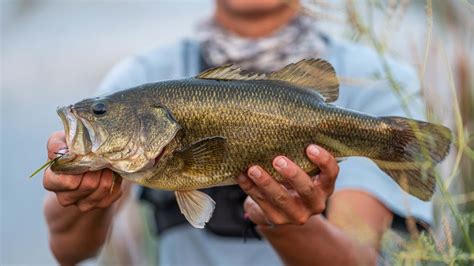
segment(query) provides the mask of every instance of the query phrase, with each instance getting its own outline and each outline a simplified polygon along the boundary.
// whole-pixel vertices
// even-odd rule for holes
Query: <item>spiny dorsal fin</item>
[[[339,91],[339,83],[334,69],[330,63],[321,59],[304,59],[296,63],[290,64],[278,71],[272,73],[267,76],[267,79],[272,80],[278,80],[285,81],[300,87],[304,87],[313,89],[318,92],[324,97],[326,102],[332,102],[338,99]]]
[[[262,73],[250,72],[240,69],[242,68],[237,68],[230,64],[225,65],[216,67],[206,70],[198,75],[197,78],[202,79],[228,80],[260,80],[265,79],[266,74]]]
[[[290,64],[279,70],[267,75],[263,73],[250,72],[234,67],[231,65],[225,65],[209,69],[198,75],[197,78],[204,79],[227,80],[278,80],[287,82],[296,86],[310,88],[316,91],[323,96],[326,102],[333,102],[338,98],[339,90],[339,83],[334,69],[330,63],[321,59],[304,59],[299,62]]]

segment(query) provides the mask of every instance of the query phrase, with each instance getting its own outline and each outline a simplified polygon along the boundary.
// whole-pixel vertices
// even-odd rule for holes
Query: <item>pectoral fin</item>
[[[227,154],[227,142],[224,137],[216,136],[202,139],[177,152],[176,157],[183,161],[183,166],[182,173],[186,175],[198,176],[209,175],[219,169]]]
[[[202,229],[212,216],[213,212],[215,208],[215,201],[211,197],[204,193],[197,190],[193,190],[189,191],[175,191],[176,198],[181,212],[192,226],[198,228]]]

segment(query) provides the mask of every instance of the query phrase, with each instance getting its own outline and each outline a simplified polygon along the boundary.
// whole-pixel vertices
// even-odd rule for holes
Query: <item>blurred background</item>
[[[78,101],[93,95],[101,79],[115,63],[135,52],[159,45],[171,43],[182,37],[190,34],[196,21],[212,12],[212,1],[165,1],[37,0],[13,0],[9,1],[1,0],[1,146],[1,264],[55,264],[48,247],[46,226],[42,213],[44,190],[42,186],[42,173],[29,180],[28,176],[46,160],[46,141],[51,132],[63,128],[55,111],[57,106]]]
[[[177,0],[179,1],[149,0],[1,0],[1,57],[1,135],[0,220],[1,230],[0,265],[23,264],[55,264],[48,247],[46,226],[42,213],[44,192],[41,173],[31,180],[27,177],[46,160],[46,140],[52,131],[62,129],[55,111],[57,106],[74,102],[93,95],[101,79],[114,64],[133,53],[160,45],[172,43],[185,36],[191,36],[197,22],[212,13],[213,0]],[[467,0],[441,0],[331,1],[305,0],[304,4],[306,13],[316,19],[320,28],[338,38],[361,42],[374,47],[382,56],[387,53],[406,61],[418,70],[428,111],[432,119],[449,126],[456,132],[457,140],[450,157],[442,167],[439,193],[435,199],[437,206],[437,223],[428,242],[434,253],[439,253],[443,262],[451,262],[458,254],[474,260],[474,256],[469,243],[474,237],[474,190],[473,153],[474,89],[473,83],[474,47],[474,2]],[[424,256],[408,252],[402,256]]]

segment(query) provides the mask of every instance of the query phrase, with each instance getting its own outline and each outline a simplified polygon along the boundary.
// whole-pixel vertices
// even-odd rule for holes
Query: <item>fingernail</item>
[[[319,185],[320,181],[320,175],[317,175],[313,177],[313,184],[315,185]]]
[[[311,144],[308,148],[308,153],[313,156],[318,156],[320,153],[320,151],[317,146],[312,144],[312,146]]]
[[[253,166],[249,169],[248,173],[251,178],[259,178],[261,175],[261,171],[257,168],[259,167]]]
[[[278,157],[275,161],[275,166],[277,166],[279,168],[283,169],[287,167],[288,165],[287,161],[282,157]]]
[[[240,182],[244,182],[245,181],[247,177],[243,174],[239,174],[241,175],[237,176],[237,180]]]

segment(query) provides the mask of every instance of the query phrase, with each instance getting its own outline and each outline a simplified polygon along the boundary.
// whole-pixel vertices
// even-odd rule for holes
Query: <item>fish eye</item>
[[[107,112],[107,108],[105,104],[102,102],[97,102],[99,103],[95,103],[92,107],[92,110],[94,114],[98,116],[103,115]]]

